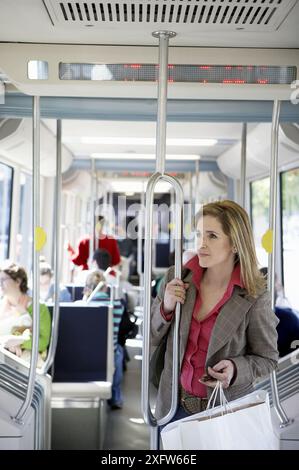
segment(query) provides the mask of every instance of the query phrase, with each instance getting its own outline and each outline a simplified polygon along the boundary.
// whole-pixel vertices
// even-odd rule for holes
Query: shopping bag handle
[[[215,407],[218,394],[219,394],[219,398],[221,410],[221,415],[226,414],[229,412],[233,413],[233,410],[228,401],[226,397],[223,389],[222,382],[218,380],[213,390],[208,402],[206,410],[209,411],[210,418],[212,418],[212,416],[211,412]]]

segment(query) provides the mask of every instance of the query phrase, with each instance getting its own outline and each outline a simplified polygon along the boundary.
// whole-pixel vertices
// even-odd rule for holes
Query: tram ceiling
[[[299,6],[297,0],[247,0],[243,2],[239,0],[223,0],[219,2],[212,0],[199,1],[195,0],[142,0],[115,0],[94,2],[93,0],[33,0],[29,1],[9,0],[1,0],[0,41],[11,42],[15,41],[19,42],[69,44],[148,45],[156,44],[150,33],[158,29],[174,29],[177,35],[173,42],[174,46],[229,47],[265,47],[293,48],[299,46],[299,40],[297,32],[299,13]]]
[[[41,117],[46,118],[63,119],[137,121],[156,121],[157,115],[157,103],[156,99],[94,98],[64,97],[48,97],[41,97]],[[169,99],[167,107],[167,121],[172,122],[271,122],[273,106],[273,101],[254,101],[240,100],[230,101],[220,100],[181,100]],[[0,117],[32,117],[32,97],[24,94],[10,92],[5,95],[4,103],[0,105]],[[299,106],[287,101],[283,101],[281,107],[280,122],[299,122]],[[292,91],[290,88],[290,96]]]
[[[298,34],[299,4],[297,0],[144,0],[111,0],[107,2],[95,2],[91,0],[33,0],[27,2],[0,0],[0,78],[10,82],[20,91],[29,95],[61,97],[121,97],[126,105],[126,98],[144,98],[150,109],[128,111],[143,119],[152,119],[152,109],[155,105],[157,70],[157,39],[151,36],[153,31],[166,30],[174,31],[176,35],[169,44],[169,120],[177,118],[170,105],[180,99],[182,105],[200,100],[244,100],[289,100],[292,94],[291,84],[299,77],[299,38]],[[94,114],[88,119],[100,119],[101,108],[82,107],[79,111]],[[78,109],[74,114],[68,107],[60,112],[60,117],[78,117]],[[198,120],[197,111],[188,109],[189,116],[186,120]],[[128,112],[117,105],[118,111],[123,113],[117,117],[125,120]],[[51,117],[58,117],[57,109],[50,108]],[[109,111],[103,110],[104,114],[109,117]],[[186,111],[182,109],[181,115],[186,116]],[[113,103],[111,120],[114,115]]]

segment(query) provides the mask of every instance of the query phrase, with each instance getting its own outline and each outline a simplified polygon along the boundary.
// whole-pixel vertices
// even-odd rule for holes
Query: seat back
[[[156,244],[156,266],[157,268],[164,267],[169,267],[169,260],[170,246],[169,242],[164,243],[158,242]]]
[[[97,302],[88,305],[74,304],[61,304],[57,346],[54,363],[54,369],[53,382],[78,382],[101,381],[111,381],[111,377],[113,372],[113,349],[112,324],[112,314],[109,313],[109,308]]]
[[[84,286],[82,285],[68,284],[66,286],[71,295],[72,301],[75,301],[80,300],[83,298],[83,294]]]

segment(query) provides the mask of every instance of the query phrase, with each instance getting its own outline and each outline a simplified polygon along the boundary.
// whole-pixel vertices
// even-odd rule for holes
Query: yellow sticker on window
[[[268,253],[272,253],[273,245],[273,230],[269,229],[265,232],[265,233],[262,238],[262,246],[265,250]]]
[[[192,229],[191,223],[190,225],[189,223],[185,225],[185,232],[186,238],[189,238],[190,235],[191,237]]]
[[[35,227],[35,249],[36,251],[40,251],[44,246],[47,240],[47,238],[46,233],[42,227]]]

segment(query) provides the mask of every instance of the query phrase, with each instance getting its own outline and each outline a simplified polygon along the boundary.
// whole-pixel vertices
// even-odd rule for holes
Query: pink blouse
[[[198,381],[205,373],[205,366],[207,353],[210,339],[214,325],[221,308],[232,296],[234,285],[243,286],[240,276],[240,264],[236,265],[225,293],[222,298],[213,308],[205,318],[200,321],[196,319],[196,315],[201,306],[200,287],[200,283],[204,270],[199,264],[197,255],[184,266],[193,272],[192,281],[197,290],[197,295],[193,311],[192,317],[186,349],[182,364],[180,381],[183,388],[192,395],[198,396],[203,398],[207,396],[207,387]],[[165,319],[170,320],[169,315],[165,315],[162,308],[161,312]]]

